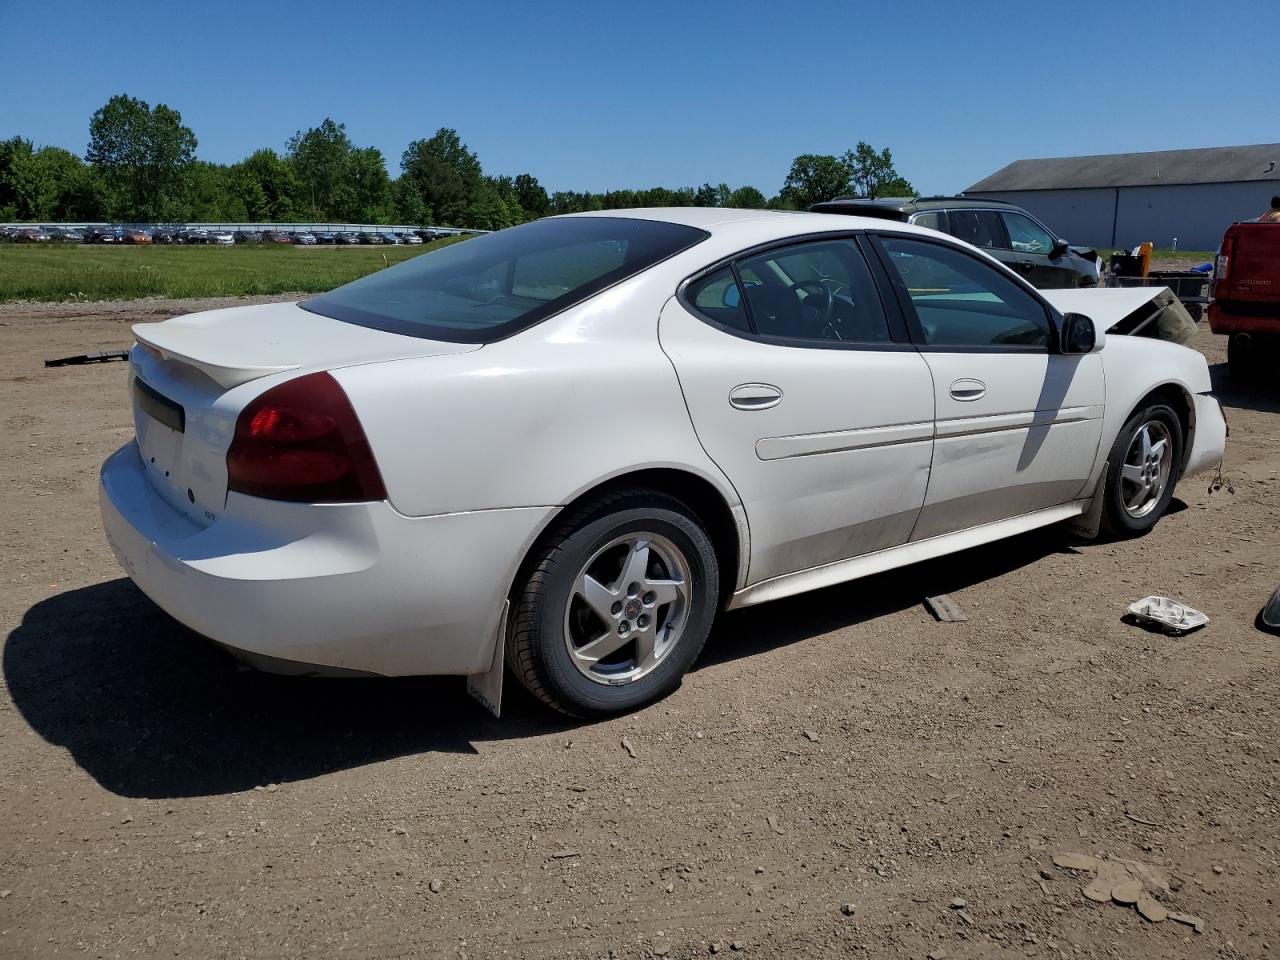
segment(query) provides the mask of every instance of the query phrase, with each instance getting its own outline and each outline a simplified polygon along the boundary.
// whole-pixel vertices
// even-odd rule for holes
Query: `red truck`
[[[1228,365],[1232,378],[1242,381],[1276,381],[1280,356],[1280,222],[1251,222],[1234,223],[1226,232],[1215,265],[1212,296],[1208,312],[1210,327],[1214,333],[1228,335]]]

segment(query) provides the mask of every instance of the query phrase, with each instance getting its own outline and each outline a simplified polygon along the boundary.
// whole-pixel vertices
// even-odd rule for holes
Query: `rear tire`
[[[1123,538],[1138,536],[1153,528],[1165,511],[1172,497],[1182,461],[1184,439],[1181,423],[1175,411],[1165,403],[1154,402],[1136,412],[1121,429],[1109,455],[1102,524],[1110,535]]]
[[[1228,369],[1232,379],[1241,384],[1252,384],[1258,380],[1261,366],[1259,356],[1263,345],[1238,333],[1229,335],[1227,348],[1228,360]]]
[[[602,495],[572,510],[537,547],[515,605],[506,643],[506,662],[528,691],[556,710],[576,717],[601,717],[634,709],[672,692],[699,655],[712,626],[719,598],[719,571],[714,546],[696,515],[681,501],[656,491],[635,489]]]

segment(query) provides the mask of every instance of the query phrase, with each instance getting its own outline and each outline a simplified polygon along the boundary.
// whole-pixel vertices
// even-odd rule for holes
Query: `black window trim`
[[[906,320],[912,343],[921,353],[1009,353],[1054,355],[1061,353],[1059,313],[1038,291],[995,257],[984,258],[958,244],[948,242],[931,236],[883,231],[867,231],[869,243],[874,250]],[[1002,271],[1037,302],[1044,310],[1049,329],[1047,347],[1016,344],[990,344],[954,345],[930,344],[926,342],[922,326],[908,291],[881,242],[881,237],[901,238],[945,248],[963,255],[987,267]]]
[[[843,230],[800,234],[765,242],[745,248],[703,267],[687,277],[677,286],[676,300],[692,315],[705,324],[739,339],[776,346],[811,349],[859,350],[905,352],[917,350],[895,297],[891,297],[881,275],[881,269],[860,239],[867,236],[867,230]],[[890,336],[889,341],[830,341],[758,333],[737,266],[739,261],[773,250],[806,243],[839,239],[850,240],[863,259],[875,285]],[[731,270],[746,312],[750,329],[746,331],[722,323],[698,309],[687,291],[691,285],[726,267]]]

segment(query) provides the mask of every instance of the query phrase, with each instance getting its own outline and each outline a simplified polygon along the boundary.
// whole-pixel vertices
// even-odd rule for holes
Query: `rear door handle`
[[[986,384],[980,380],[965,378],[953,382],[950,388],[950,394],[953,399],[963,402],[974,401],[982,398],[986,394],[987,388]]]
[[[779,388],[770,384],[758,383],[746,383],[734,387],[729,394],[729,401],[732,406],[741,410],[756,410],[767,409],[777,405],[783,397],[783,391]]]

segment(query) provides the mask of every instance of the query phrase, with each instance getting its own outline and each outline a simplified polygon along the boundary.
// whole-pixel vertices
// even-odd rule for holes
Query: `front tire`
[[[550,707],[576,717],[599,717],[628,711],[664,696],[675,688],[700,653],[714,620],[719,596],[719,570],[713,544],[696,515],[679,500],[656,491],[629,490],[600,496],[571,511],[537,549],[515,606],[506,646],[507,664],[526,688]]]
[[[1136,412],[1120,430],[1109,456],[1103,515],[1104,526],[1113,536],[1124,537],[1138,536],[1153,528],[1169,505],[1182,461],[1184,439],[1181,423],[1175,411],[1166,404],[1155,402]]]

